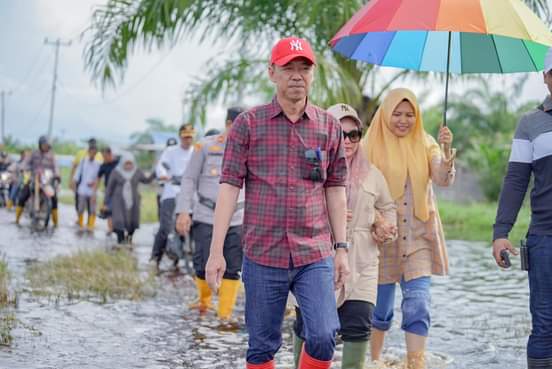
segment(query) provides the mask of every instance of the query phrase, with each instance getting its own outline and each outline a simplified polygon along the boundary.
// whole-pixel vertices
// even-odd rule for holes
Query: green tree
[[[190,107],[190,116],[197,117],[204,123],[207,105],[213,101],[234,102],[238,94],[254,96],[271,94],[273,90],[266,77],[267,57],[275,40],[284,36],[294,35],[308,38],[318,56],[319,67],[311,98],[325,107],[337,101],[348,101],[357,107],[366,119],[374,108],[379,96],[373,96],[370,100],[363,95],[363,88],[369,79],[373,66],[348,60],[332,52],[328,46],[329,41],[339,29],[363,4],[363,0],[321,1],[293,0],[152,0],[109,0],[107,4],[95,10],[85,53],[86,64],[94,79],[100,82],[103,87],[114,86],[122,79],[132,51],[139,45],[147,48],[173,45],[186,37],[199,36],[202,43],[223,40],[227,46],[225,52],[230,56],[221,61],[220,55],[207,64],[205,73],[186,92],[185,97]],[[394,79],[402,76],[407,72],[400,71]]]
[[[190,116],[198,118],[205,124],[206,107],[214,101],[233,102],[240,95],[266,95],[272,91],[266,77],[266,58],[275,40],[283,36],[293,35],[307,37],[318,55],[319,67],[311,98],[324,107],[339,101],[347,101],[358,109],[364,121],[369,119],[387,85],[368,99],[364,94],[364,88],[372,75],[373,65],[348,60],[331,51],[327,44],[335,34],[366,1],[360,0],[135,0],[108,0],[106,5],[95,9],[88,35],[89,39],[85,49],[85,60],[92,77],[104,87],[115,86],[123,77],[132,52],[138,45],[146,48],[172,46],[186,37],[199,36],[202,42],[221,40],[227,45],[225,53],[232,56],[222,61],[218,57],[208,63],[204,76],[197,79],[186,93],[186,101],[190,107]],[[547,0],[524,0],[530,7],[545,17],[549,16]],[[406,75],[407,71],[399,71],[391,81]]]
[[[449,125],[454,134],[454,145],[458,150],[458,156],[465,162],[477,173],[484,194],[488,200],[497,201],[508,162],[511,141],[518,121],[521,115],[534,108],[539,104],[535,101],[522,104],[517,103],[526,80],[522,78],[511,89],[498,91],[492,89],[490,83],[481,78],[478,84],[461,95],[452,95],[449,107]],[[440,104],[425,111],[424,117],[426,128],[431,134],[436,134],[441,120],[441,114],[442,105]]]
[[[132,144],[150,144],[154,143],[152,135],[155,132],[170,132],[174,133],[178,131],[178,128],[173,125],[166,124],[162,119],[158,118],[147,118],[146,121],[146,129],[142,131],[135,132],[130,135],[130,139]]]
[[[156,132],[167,132],[176,133],[179,129],[172,125],[166,124],[162,119],[156,118],[148,118],[146,121],[147,128],[142,131],[135,132],[130,135],[131,145],[146,144],[153,144],[154,140],[152,134]],[[139,151],[136,155],[136,159],[139,167],[146,169],[150,169],[153,165],[155,161],[155,152],[151,151]]]
[[[10,153],[18,153],[22,150],[28,149],[32,149],[32,145],[26,144],[28,145],[26,145],[22,143],[16,138],[10,135],[7,135],[4,140],[3,145],[4,150]]]
[[[54,138],[52,141],[52,148],[54,152],[55,153],[59,155],[75,155],[81,148],[76,142],[69,140],[63,140],[58,138]]]

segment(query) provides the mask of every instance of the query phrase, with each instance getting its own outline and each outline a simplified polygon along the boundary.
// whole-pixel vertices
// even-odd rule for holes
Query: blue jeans
[[[18,194],[20,190],[20,187],[19,182],[17,182],[12,185],[10,189],[9,196],[10,200],[15,204],[17,199]]]
[[[403,297],[401,305],[403,317],[401,328],[407,332],[422,336],[427,337],[431,323],[430,314],[430,293],[431,277],[420,277],[406,282],[402,278],[400,284]],[[377,300],[372,323],[373,327],[381,331],[386,331],[390,329],[392,323],[394,312],[395,289],[396,283],[378,285]]]
[[[552,358],[552,236],[543,236],[529,235],[527,239],[527,244],[529,255],[529,273],[530,301],[530,310],[532,318],[532,331],[528,341],[527,352],[527,356],[534,359],[539,359]]]
[[[339,328],[339,323],[334,293],[334,264],[332,256],[315,263],[295,268],[291,263],[288,269],[268,267],[255,263],[244,256],[242,272],[242,278],[245,288],[245,313],[246,325],[249,336],[249,346],[247,352],[247,362],[251,364],[261,364],[271,361],[282,344],[281,330],[289,292],[293,293],[302,312],[304,327],[305,350],[313,358],[324,361],[331,360],[334,354],[336,333]]]

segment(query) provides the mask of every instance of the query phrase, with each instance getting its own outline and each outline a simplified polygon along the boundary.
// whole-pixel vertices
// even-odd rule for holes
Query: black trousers
[[[126,238],[127,235],[129,236],[133,236],[134,231],[129,231],[127,234],[126,232],[125,230],[118,229],[114,229],[114,233],[116,234],[117,238],[117,242],[120,244],[124,242]]]
[[[235,226],[229,228],[224,244],[223,253],[227,266],[223,279],[239,280],[243,259],[243,251],[241,243],[241,226]],[[195,247],[193,258],[194,269],[197,277],[201,279],[205,279],[205,268],[209,255],[213,229],[213,225],[197,222],[193,222],[191,234],[194,241]]]
[[[21,207],[25,207],[26,202],[27,202],[31,195],[30,186],[28,183],[27,185],[23,186],[19,194],[19,199],[18,206]],[[58,204],[57,193],[52,197],[52,210],[56,209],[58,208]]]
[[[338,308],[338,314],[341,328],[338,332],[341,336],[342,340],[346,342],[357,342],[368,341],[370,337],[372,316],[374,309],[374,304],[365,301],[355,300],[346,300],[343,305]],[[297,336],[303,338],[303,323],[300,309],[296,306],[296,318],[293,329]]]
[[[166,199],[161,202],[160,215],[160,220],[159,229],[155,237],[152,252],[152,259],[160,261],[167,244],[168,237],[170,233],[174,228],[174,213],[176,202],[174,198]]]

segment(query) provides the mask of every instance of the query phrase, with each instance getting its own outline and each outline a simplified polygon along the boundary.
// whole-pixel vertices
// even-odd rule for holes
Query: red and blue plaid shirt
[[[234,122],[230,131],[225,151],[220,182],[241,188],[245,180],[245,211],[243,227],[244,254],[252,261],[262,265],[288,269],[291,260],[296,267],[316,262],[332,255],[331,234],[325,196],[325,187],[346,186],[347,170],[340,123],[324,110],[308,103],[302,117],[293,124],[284,113],[276,98],[270,104],[259,106],[241,114]],[[306,159],[306,150],[314,150],[320,156],[322,181],[314,181],[307,179],[312,171],[313,162]]]

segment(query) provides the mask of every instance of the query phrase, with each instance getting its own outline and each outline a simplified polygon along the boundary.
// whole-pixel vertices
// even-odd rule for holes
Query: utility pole
[[[51,96],[50,113],[48,129],[48,138],[52,139],[53,121],[56,89],[57,79],[57,72],[58,66],[59,52],[60,46],[66,46],[66,47],[71,45],[71,41],[66,42],[62,42],[59,38],[54,42],[49,41],[47,37],[44,42],[47,45],[51,46],[55,46],[55,53],[54,70],[52,88]]]
[[[4,90],[0,91],[0,101],[1,109],[0,107],[1,113],[1,143],[5,144],[5,100],[6,96],[7,96],[11,95],[12,91],[10,90]]]

